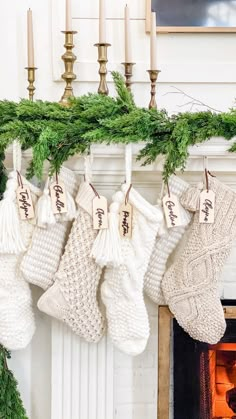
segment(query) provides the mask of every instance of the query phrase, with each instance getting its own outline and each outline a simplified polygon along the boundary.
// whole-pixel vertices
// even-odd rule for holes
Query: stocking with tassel
[[[99,265],[96,264],[90,255],[93,244],[98,232],[93,229],[92,208],[92,202],[95,197],[94,188],[91,187],[89,174],[86,172],[85,181],[81,185],[76,200],[78,207],[77,216],[73,224],[66,247],[57,272],[55,276],[55,284],[45,292],[38,302],[38,308],[43,312],[51,316],[63,321],[77,334],[89,342],[98,342],[102,337],[105,331],[105,320],[98,305],[97,297],[97,293],[102,271]]]
[[[108,330],[114,345],[124,352],[131,355],[138,355],[145,349],[149,335],[149,322],[143,296],[143,284],[144,276],[157,233],[163,220],[162,212],[157,208],[149,204],[131,185],[131,171],[132,153],[131,144],[126,147],[126,184],[122,185],[122,190],[116,193],[113,197],[113,202],[111,205],[111,211],[113,219],[111,236],[116,229],[115,238],[119,235],[118,222],[121,206],[125,201],[132,205],[133,209],[132,238],[122,237],[118,240],[113,239],[113,243],[117,241],[117,247],[111,244],[113,251],[110,253],[111,257],[107,257],[107,253],[106,249],[110,246],[103,247],[104,255],[102,258],[102,239],[101,246],[95,242],[92,253],[98,263],[104,266],[104,261],[107,266],[105,270],[105,279],[101,289],[102,299],[106,307],[106,313],[108,321]]]
[[[19,174],[20,170],[21,154],[20,146],[16,141],[13,146],[14,166],[14,171],[10,173],[3,199],[0,203],[0,308],[0,343],[11,350],[23,349],[28,345],[34,333],[35,328],[34,317],[32,307],[31,294],[29,286],[25,281],[19,269],[20,264],[25,251],[28,247],[30,243],[34,227],[33,223],[27,220],[21,220],[17,203],[17,196],[16,192],[19,185],[18,183],[19,175],[23,185],[29,187],[33,203],[35,204],[36,198],[40,195],[40,191]]]
[[[30,246],[23,259],[21,266],[21,270],[27,282],[36,285],[45,290],[49,288],[53,284],[55,274],[58,268],[61,257],[72,225],[71,220],[76,216],[76,209],[74,200],[78,187],[78,182],[76,174],[67,168],[63,167],[60,172],[60,177],[63,181],[65,186],[67,197],[67,203],[68,211],[66,214],[58,215],[53,215],[51,200],[49,193],[49,178],[46,182],[43,193],[38,202],[37,207],[37,216],[38,224],[35,228]]]

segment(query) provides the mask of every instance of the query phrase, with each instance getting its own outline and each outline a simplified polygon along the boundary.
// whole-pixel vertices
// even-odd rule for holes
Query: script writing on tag
[[[59,181],[57,182],[53,182],[50,186],[50,193],[52,205],[52,209],[54,214],[62,214],[67,212],[67,206],[66,195],[65,186],[63,182]]]
[[[171,194],[169,195],[164,196],[163,201],[163,207],[165,215],[167,227],[171,228],[183,225],[182,224],[181,216],[180,213],[180,204],[178,199],[176,195]]]
[[[126,238],[131,238],[132,236],[132,225],[133,209],[132,205],[128,203],[123,203],[120,208],[119,219],[119,229],[121,237]]]
[[[29,187],[23,185],[18,187],[17,192],[17,201],[21,220],[28,220],[33,219],[35,215],[34,210],[31,194],[30,189]]]
[[[215,213],[215,193],[211,190],[205,190],[201,192],[200,197],[200,202],[199,223],[210,224],[214,223]]]
[[[97,230],[106,229],[108,228],[108,210],[107,199],[103,196],[96,196],[93,200],[93,228]]]

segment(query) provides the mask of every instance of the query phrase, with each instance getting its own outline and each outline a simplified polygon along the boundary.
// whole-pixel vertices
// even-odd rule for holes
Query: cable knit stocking
[[[25,348],[29,343],[34,333],[35,329],[34,316],[32,308],[31,292],[29,286],[24,280],[19,268],[24,250],[14,254],[4,253],[0,252],[0,343],[10,350],[16,350]],[[15,197],[14,202],[17,218],[17,223],[19,223],[21,238],[26,250],[29,245],[34,227],[30,221],[20,221],[18,208]],[[9,176],[6,191],[3,198],[7,198],[9,194],[15,193],[17,186],[17,176],[16,172],[12,172]],[[35,203],[37,197],[40,193],[39,189],[30,184],[22,177],[23,183],[30,187],[33,202]]]
[[[217,343],[224,334],[226,325],[222,306],[219,297],[218,280],[224,264],[230,252],[232,242],[236,237],[236,215],[235,211],[236,203],[236,194],[231,190],[215,178],[209,176],[209,188],[214,191],[216,195],[215,210],[215,220],[213,224],[199,224],[199,192],[195,188],[191,188],[184,193],[181,200],[182,205],[187,209],[193,210],[195,201],[195,214],[190,229],[184,236],[180,247],[176,253],[173,265],[169,268],[164,276],[162,283],[162,288],[165,299],[171,310],[178,322],[192,338],[211,344]]]
[[[144,280],[144,290],[147,296],[153,301],[158,304],[164,304],[165,302],[161,288],[161,282],[166,269],[166,266],[168,258],[178,244],[186,229],[191,219],[190,213],[180,206],[181,216],[183,225],[178,227],[167,229],[165,233],[161,236],[157,236],[146,274]],[[189,184],[173,174],[169,180],[169,190],[175,195],[180,198],[183,192],[188,189]]]
[[[139,193],[132,188],[129,194],[129,201],[133,206],[133,230],[131,239],[125,238],[121,238],[121,249],[123,258],[123,262],[119,267],[115,266],[108,266],[105,271],[105,280],[102,286],[102,299],[106,307],[109,332],[113,342],[119,349],[131,355],[138,355],[145,349],[149,335],[149,322],[143,296],[143,284],[144,276],[157,234],[163,219],[162,212],[157,208],[149,204],[146,200],[141,197]],[[123,203],[129,186],[125,184],[120,192],[116,193],[113,198],[113,202]]]
[[[56,318],[65,322],[77,334],[89,342],[98,342],[104,334],[105,328],[105,321],[99,309],[97,299],[97,292],[101,274],[101,269],[94,261],[90,255],[93,243],[97,235],[97,231],[93,230],[92,213],[92,201],[95,195],[89,183],[84,182],[80,187],[76,200],[79,206],[77,219],[74,221],[64,254],[61,260],[59,268],[56,274],[56,280],[54,285],[48,289],[38,302],[38,306],[40,310]]]
[[[31,244],[26,254],[23,259],[21,266],[21,270],[26,280],[30,283],[38,286],[46,290],[53,284],[55,274],[58,268],[59,264],[65,245],[72,224],[70,221],[58,222],[55,224],[50,225],[46,228],[36,227],[34,231]],[[69,192],[72,197],[75,197],[78,187],[76,175],[70,170],[64,167],[60,172],[60,176],[64,182],[66,190]]]

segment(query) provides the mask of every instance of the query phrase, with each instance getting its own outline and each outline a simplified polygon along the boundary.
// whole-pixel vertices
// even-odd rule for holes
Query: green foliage
[[[10,357],[10,353],[5,348],[0,345],[0,398],[0,419],[28,419],[19,394],[17,381],[14,377],[12,372],[8,368],[7,361]]]
[[[184,169],[188,156],[189,146],[206,141],[213,136],[222,136],[229,140],[236,135],[236,111],[233,109],[226,113],[215,113],[210,111],[193,113],[187,112],[172,116],[168,115],[165,110],[160,110],[140,108],[135,105],[133,96],[126,88],[122,76],[116,72],[112,72],[117,94],[116,98],[95,94],[89,94],[71,100],[71,107],[63,107],[56,103],[39,101],[33,102],[26,100],[22,100],[17,104],[13,102],[5,101],[0,102],[0,159],[3,159],[6,148],[17,138],[21,143],[24,150],[32,148],[33,152],[33,158],[28,169],[28,177],[35,175],[41,179],[45,160],[50,162],[50,174],[60,170],[61,165],[71,156],[75,154],[88,152],[92,143],[145,143],[138,157],[145,164],[150,164],[160,155],[165,155],[165,162],[163,176],[165,180],[178,168]],[[0,164],[0,193],[4,190],[5,180],[3,164]],[[236,152],[236,144],[232,144],[230,151]]]

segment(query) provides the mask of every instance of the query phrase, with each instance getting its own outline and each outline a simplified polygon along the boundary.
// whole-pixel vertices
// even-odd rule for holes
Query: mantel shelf
[[[235,139],[228,141],[223,138],[212,138],[207,142],[189,147],[189,158],[185,170],[187,172],[202,172],[204,167],[204,157],[208,157],[208,166],[210,170],[217,172],[232,173],[236,172],[236,153],[230,153],[228,150],[235,140]],[[96,144],[91,147],[91,152],[93,156],[93,171],[94,175],[101,176],[109,175],[112,177],[124,177],[125,169],[125,145],[121,144],[113,145]],[[153,164],[142,167],[142,161],[137,161],[136,157],[145,144],[141,142],[138,144],[133,144],[133,172],[145,176],[146,179],[155,173],[159,174],[163,171],[164,156],[159,156]],[[76,155],[66,162],[66,166],[82,175],[84,171],[84,160],[82,156]],[[12,169],[12,148],[7,149],[6,158],[6,166],[9,170]],[[23,153],[23,168],[32,157],[32,152],[29,150]]]

